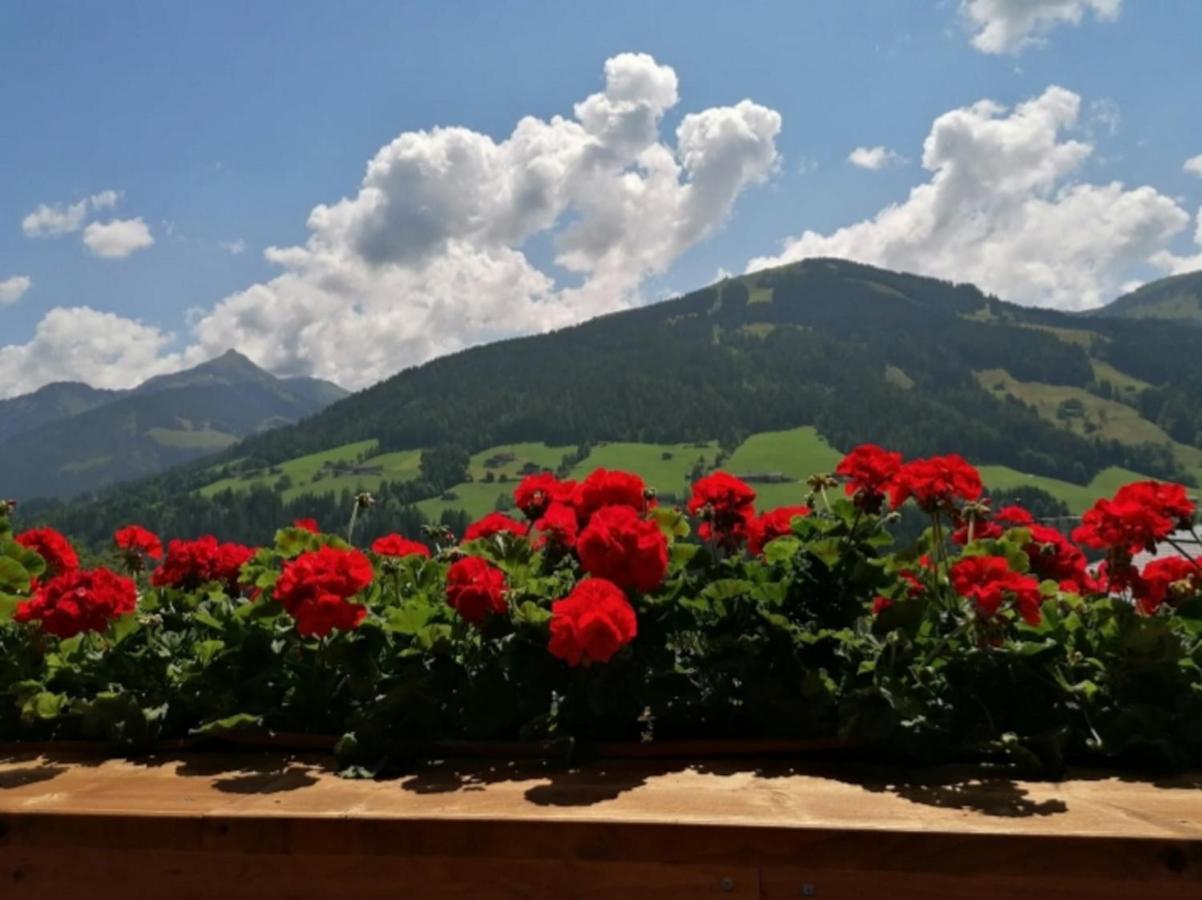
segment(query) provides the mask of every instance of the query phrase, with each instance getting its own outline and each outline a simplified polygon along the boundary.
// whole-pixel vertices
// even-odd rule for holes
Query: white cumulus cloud
[[[1198,155],[1186,160],[1183,166],[1183,170],[1188,173],[1196,175],[1202,179],[1202,154]]]
[[[983,289],[1018,302],[1064,309],[1092,308],[1109,299],[1130,276],[1130,270],[1167,249],[1169,241],[1187,225],[1190,217],[1174,200],[1150,187],[1127,188],[1119,182],[1092,184],[1077,179],[1093,146],[1065,136],[1078,123],[1080,96],[1054,85],[1041,95],[1010,109],[988,100],[939,115],[923,145],[922,165],[930,175],[901,201],[888,205],[870,218],[826,234],[809,230],[786,241],[781,254],[751,260],[749,271],[811,257],[833,256],[974,283]]]
[[[848,156],[848,160],[851,164],[861,168],[876,171],[894,165],[902,164],[905,160],[898,153],[883,146],[866,147],[860,146],[852,150]]]
[[[1198,253],[1190,255],[1177,255],[1165,250],[1154,255],[1151,260],[1153,264],[1165,270],[1168,275],[1175,275],[1202,270],[1202,207],[1199,207],[1196,218],[1196,229],[1194,233],[1194,239]]]
[[[1066,24],[1078,25],[1089,12],[1102,21],[1113,21],[1118,17],[1123,0],[961,0],[961,12],[973,30],[972,43],[979,51],[992,54],[1015,53],[1040,41],[1045,34],[1057,25]]]
[[[105,222],[92,222],[84,229],[82,239],[84,244],[94,255],[104,258],[116,259],[128,257],[132,253],[150,246],[155,243],[148,227],[140,216],[133,219],[116,219]]]
[[[313,208],[308,220],[309,237],[302,246],[268,248],[265,254],[283,273],[226,298],[194,322],[195,353],[212,354],[234,345],[275,372],[316,374],[358,388],[432,357],[501,336],[553,329],[639,302],[638,286],[724,223],[741,191],[773,174],[778,162],[775,140],[782,124],[779,113],[748,100],[684,115],[671,142],[660,132],[663,115],[680,101],[676,72],[645,54],[623,53],[605,62],[605,88],[575,104],[572,116],[523,117],[503,140],[457,126],[403,133],[374,154],[355,195]],[[526,242],[545,235],[560,271],[539,269],[526,255]]]
[[[108,189],[68,205],[58,204],[41,204],[23,218],[21,225],[24,233],[27,237],[56,237],[79,231],[83,226],[89,212],[114,206],[120,198],[120,192]]]
[[[32,285],[32,280],[27,276],[13,276],[0,281],[0,305],[14,303],[24,295]]]
[[[152,326],[84,306],[53,309],[41,320],[31,340],[23,344],[0,347],[0,397],[15,396],[54,381],[80,380],[100,388],[128,388],[151,376],[179,369],[182,363],[181,356],[167,352],[172,336]]]

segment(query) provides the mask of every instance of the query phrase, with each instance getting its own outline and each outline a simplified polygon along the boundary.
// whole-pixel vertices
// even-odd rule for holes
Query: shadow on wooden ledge
[[[728,759],[600,760],[577,766],[539,760],[467,759],[425,761],[404,772],[377,781],[416,795],[463,794],[486,791],[490,785],[513,783],[527,802],[540,807],[587,807],[613,800],[677,772],[719,776],[750,776],[762,783],[792,778],[822,779],[860,788],[867,793],[893,795],[916,805],[969,812],[996,818],[1052,817],[1068,811],[1071,797],[1060,795],[1038,799],[1032,797],[1031,782],[1022,782],[1003,770],[974,767],[909,769],[868,764],[732,758]],[[265,795],[303,791],[336,773],[333,759],[325,754],[190,752],[131,756],[126,762],[149,770],[168,769],[179,777],[207,779],[212,789],[226,794]],[[53,780],[72,768],[102,766],[105,758],[91,753],[0,752],[0,792]],[[1107,779],[1165,789],[1202,790],[1202,773],[1162,775],[1126,771],[1082,770],[1068,773],[1074,783]]]

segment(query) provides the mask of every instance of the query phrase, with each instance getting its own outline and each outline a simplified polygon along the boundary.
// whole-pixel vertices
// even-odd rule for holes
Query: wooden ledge
[[[1060,783],[1022,782],[951,771],[913,773],[857,767],[795,769],[786,764],[748,761],[622,761],[569,770],[533,763],[447,763],[387,782],[337,779],[324,756],[194,754],[127,762],[66,755],[9,754],[0,758],[0,897],[60,897],[84,891],[92,898],[360,896],[364,897],[682,897],[959,898],[1202,898],[1202,775],[1155,780],[1087,771]]]

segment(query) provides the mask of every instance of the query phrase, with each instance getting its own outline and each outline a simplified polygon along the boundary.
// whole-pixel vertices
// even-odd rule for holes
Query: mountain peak
[[[230,349],[220,355],[189,369],[154,377],[144,382],[135,389],[135,393],[149,393],[167,389],[212,384],[226,385],[244,382],[275,381],[274,377],[235,349]]]

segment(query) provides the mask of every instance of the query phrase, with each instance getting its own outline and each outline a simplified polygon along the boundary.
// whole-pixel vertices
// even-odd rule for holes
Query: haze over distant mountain
[[[1118,298],[1093,314],[1102,316],[1133,318],[1149,318],[1191,322],[1202,326],[1202,270],[1154,281]]]
[[[68,497],[118,481],[142,477],[230,446],[246,436],[303,419],[346,395],[340,387],[314,378],[276,378],[233,350],[189,370],[155,377],[128,391],[97,390],[85,384],[68,382],[49,385],[33,393],[0,402],[0,496],[20,499],[37,496]]]
[[[59,382],[47,385],[31,393],[0,401],[0,442],[49,422],[82,413],[117,399],[124,392],[109,390],[97,389],[81,382]]]
[[[103,536],[120,519],[139,519],[172,535],[212,530],[251,541],[261,539],[300,508],[334,522],[344,516],[344,492],[361,488],[383,491],[376,517],[418,507],[436,517],[463,498],[490,509],[522,466],[599,465],[599,446],[639,444],[665,474],[654,486],[676,496],[699,454],[713,463],[718,449],[733,453],[755,436],[808,425],[836,451],[870,440],[913,456],[958,452],[1010,486],[1039,485],[1080,509],[1080,496],[1117,480],[1156,477],[1202,482],[1202,331],[1152,319],[1073,315],[1018,306],[987,295],[974,287],[832,259],[813,259],[726,280],[676,299],[602,317],[559,331],[476,347],[409,369],[332,405],[303,422],[258,434],[204,461],[113,492],[99,502],[45,514],[77,534]],[[784,471],[794,481],[789,496],[801,496],[797,468],[787,456],[745,463],[762,472]],[[469,454],[508,461],[499,467],[464,462]]]

